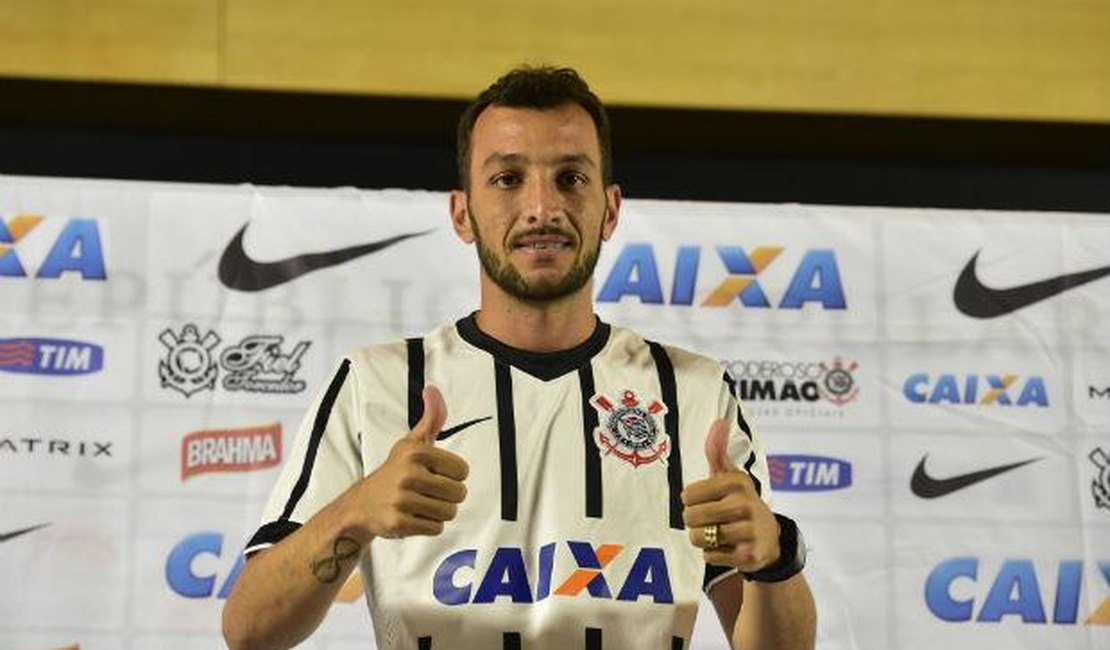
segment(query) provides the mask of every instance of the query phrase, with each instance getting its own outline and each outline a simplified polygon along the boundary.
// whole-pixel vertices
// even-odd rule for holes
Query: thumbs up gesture
[[[426,386],[423,391],[424,415],[413,429],[394,444],[386,461],[358,485],[360,508],[365,518],[363,524],[372,537],[398,538],[416,535],[439,535],[443,530],[444,523],[455,519],[458,505],[467,496],[464,482],[469,470],[467,462],[457,454],[435,447],[435,441],[445,422],[446,407],[439,391],[433,386]]]
[[[712,424],[705,441],[705,450],[710,477],[688,484],[681,495],[684,506],[683,517],[691,543],[704,550],[705,561],[715,565],[735,567],[746,573],[757,571],[774,563],[780,555],[779,540],[779,524],[770,508],[762,501],[749,474],[735,465],[728,453],[729,421],[720,418]]]

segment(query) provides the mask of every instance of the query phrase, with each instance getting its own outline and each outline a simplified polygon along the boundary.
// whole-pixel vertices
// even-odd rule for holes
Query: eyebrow
[[[524,154],[514,153],[505,153],[495,152],[486,157],[482,164],[483,168],[493,165],[507,165],[528,163],[531,159]],[[597,163],[587,154],[580,153],[578,154],[568,154],[557,157],[553,162],[556,164],[580,164],[592,167],[597,169]]]

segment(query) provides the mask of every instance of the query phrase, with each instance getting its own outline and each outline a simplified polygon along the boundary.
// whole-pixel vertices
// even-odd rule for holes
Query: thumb
[[[434,385],[426,385],[422,391],[423,407],[423,415],[409,434],[409,438],[429,444],[435,444],[436,437],[442,429],[446,418],[446,406],[439,390]]]
[[[705,441],[705,451],[711,476],[737,471],[737,468],[728,454],[729,422],[723,418],[713,421]]]

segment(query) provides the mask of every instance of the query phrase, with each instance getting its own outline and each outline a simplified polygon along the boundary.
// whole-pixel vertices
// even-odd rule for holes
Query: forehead
[[[482,165],[489,155],[522,155],[530,158],[559,157],[572,154],[587,155],[596,165],[600,165],[600,145],[596,127],[589,113],[578,104],[569,103],[548,109],[524,108],[492,105],[480,113],[475,123],[471,137],[471,165]]]

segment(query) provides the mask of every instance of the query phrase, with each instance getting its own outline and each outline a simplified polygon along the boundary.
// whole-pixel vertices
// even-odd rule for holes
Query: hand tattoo
[[[331,583],[338,579],[342,572],[342,563],[358,555],[361,550],[360,545],[354,540],[348,537],[340,536],[334,542],[331,556],[313,561],[310,565],[313,574],[320,582]]]

